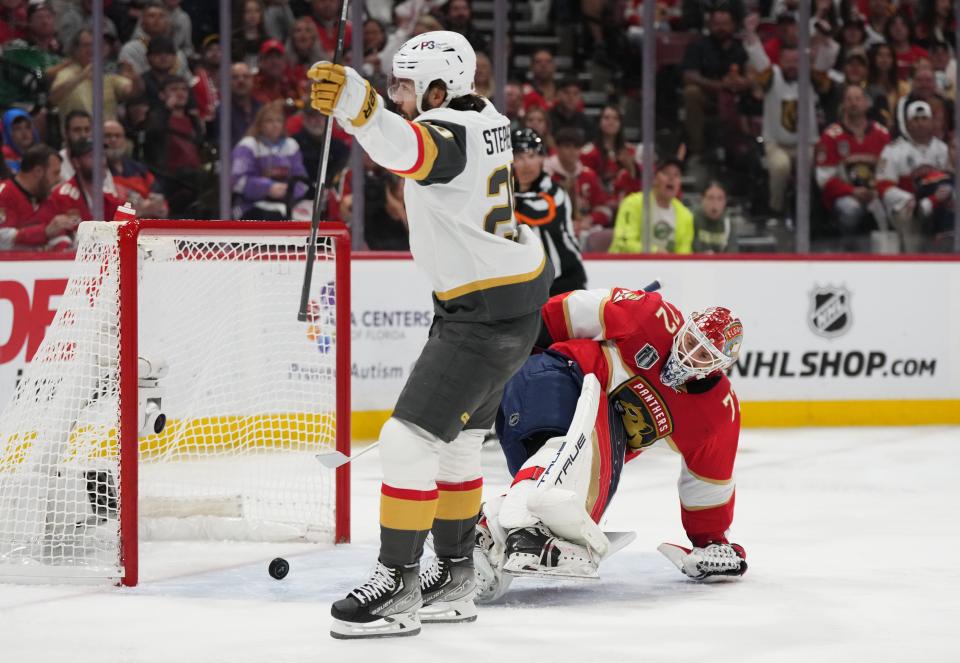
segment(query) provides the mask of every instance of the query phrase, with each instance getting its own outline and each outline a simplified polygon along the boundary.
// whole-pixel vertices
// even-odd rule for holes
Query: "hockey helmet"
[[[528,152],[532,152],[541,155],[546,155],[546,148],[542,139],[536,131],[531,128],[522,128],[514,131],[511,136],[512,144],[512,148],[515,153]]]
[[[395,103],[405,97],[405,79],[411,81],[418,111],[424,112],[422,105],[423,96],[433,81],[440,80],[446,85],[447,95],[442,106],[447,106],[452,99],[473,93],[476,64],[476,54],[464,35],[449,31],[432,31],[418,35],[405,42],[393,57],[392,74],[388,95]]]
[[[739,355],[743,337],[743,326],[741,320],[725,307],[710,307],[701,312],[693,312],[674,337],[670,357],[666,363],[661,377],[665,384],[675,387],[691,379],[699,379],[726,369],[736,361]]]

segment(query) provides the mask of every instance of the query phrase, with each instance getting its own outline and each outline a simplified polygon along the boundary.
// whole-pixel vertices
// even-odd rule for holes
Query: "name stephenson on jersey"
[[[545,301],[552,279],[552,270],[539,239],[527,227],[518,227],[512,204],[512,151],[510,147],[509,120],[487,103],[481,111],[462,111],[440,108],[424,112],[412,123],[385,109],[380,102],[370,120],[359,128],[349,127],[373,160],[406,179],[404,190],[411,251],[416,262],[431,280],[437,314],[454,319],[492,320],[516,317],[536,311]]]

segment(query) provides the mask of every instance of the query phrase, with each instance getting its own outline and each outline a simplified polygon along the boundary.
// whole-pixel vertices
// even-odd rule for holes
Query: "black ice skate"
[[[535,526],[515,529],[509,532],[506,539],[506,561],[503,568],[504,573],[515,575],[528,575],[546,577],[565,577],[579,579],[598,579],[598,559],[588,548],[555,536],[543,525],[539,524]]]
[[[476,621],[477,612],[474,602],[476,580],[472,557],[451,558],[438,557],[419,575],[420,589],[423,600],[423,607],[419,612],[420,620],[425,623],[458,623]]]
[[[338,639],[411,636],[420,633],[420,621],[416,613],[423,605],[418,578],[419,563],[403,566],[387,566],[378,561],[371,578],[348,594],[345,598],[335,602],[330,610],[334,620],[331,627],[331,636]]]

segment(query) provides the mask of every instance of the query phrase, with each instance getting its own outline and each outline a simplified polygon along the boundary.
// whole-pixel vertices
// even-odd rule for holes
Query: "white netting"
[[[138,241],[139,353],[142,366],[166,363],[168,370],[156,383],[140,380],[139,413],[156,408],[168,418],[164,432],[140,437],[140,532],[147,538],[332,539],[334,530],[334,473],[314,460],[315,453],[334,449],[336,392],[334,252],[332,238],[320,238],[309,323],[296,321],[306,246],[302,236],[171,235],[142,233]],[[118,450],[120,345],[117,331],[119,262],[117,224],[84,224],[73,274],[54,321],[0,421],[0,575],[87,575],[115,577],[119,571],[118,513],[124,505]]]

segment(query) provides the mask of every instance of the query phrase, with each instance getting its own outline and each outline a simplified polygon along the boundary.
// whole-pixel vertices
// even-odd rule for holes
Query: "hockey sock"
[[[435,518],[432,525],[435,552],[441,557],[471,557],[475,540],[475,527],[479,514],[482,496],[482,477],[471,480],[457,483],[437,482],[439,497]]]
[[[419,561],[426,538],[434,521],[438,500],[438,490],[416,490],[396,488],[383,483],[381,490],[381,509],[380,513],[381,535],[380,562],[389,565],[405,565]]]

